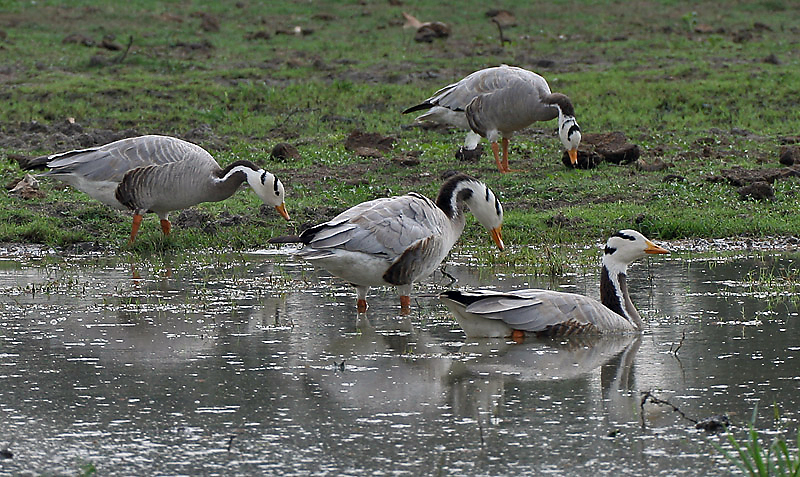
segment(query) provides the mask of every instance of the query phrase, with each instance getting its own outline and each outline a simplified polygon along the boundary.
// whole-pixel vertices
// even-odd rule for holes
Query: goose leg
[[[510,337],[515,343],[520,344],[524,342],[525,336],[525,332],[521,330],[514,329]]]
[[[136,236],[140,227],[143,217],[140,213],[135,213],[133,217],[133,221],[132,226],[131,233],[129,241],[129,245],[133,243]]]
[[[356,286],[357,296],[357,313],[366,313],[368,306],[366,300],[367,293],[370,287],[360,286]]]
[[[171,229],[171,225],[168,219],[161,219],[160,221],[163,234],[167,237],[170,233]]]
[[[507,172],[503,167],[499,157],[499,146],[497,142],[493,141],[491,144],[491,146],[496,162],[498,169],[501,173],[503,173]]]
[[[502,139],[503,157],[503,172],[507,172],[505,173],[511,172],[508,162],[508,150],[509,142],[508,138],[503,137]]]
[[[401,315],[406,315],[410,314],[410,296],[406,295],[401,295],[400,297],[401,309]]]

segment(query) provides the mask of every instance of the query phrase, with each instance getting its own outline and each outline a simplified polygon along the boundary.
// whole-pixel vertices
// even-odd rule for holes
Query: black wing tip
[[[407,114],[413,112],[430,109],[433,105],[429,103],[422,103],[408,108],[403,111],[402,110],[402,114]]]
[[[267,240],[268,243],[273,244],[299,243],[302,242],[301,237],[297,235],[286,235],[284,236],[273,237]]]
[[[33,158],[18,158],[17,160],[19,167],[23,170],[28,170],[45,169],[51,157],[46,155]]]

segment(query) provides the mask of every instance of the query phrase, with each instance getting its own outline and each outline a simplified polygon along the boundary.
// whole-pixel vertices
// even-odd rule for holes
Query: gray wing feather
[[[465,110],[472,100],[477,96],[505,89],[515,82],[526,85],[549,95],[550,90],[545,79],[535,73],[523,69],[504,65],[499,67],[489,68],[472,73],[458,82],[447,86],[439,90],[425,102],[435,105],[444,107],[453,110]]]
[[[152,165],[160,165],[182,161],[188,159],[216,163],[208,152],[198,146],[176,138],[163,136],[149,135],[116,141],[100,147],[77,150],[52,155],[48,163],[49,171],[43,175],[61,175],[72,174],[81,176],[90,181],[107,181],[120,182],[128,171],[141,167]]]
[[[401,255],[412,245],[433,235],[441,234],[445,218],[441,217],[433,210],[435,206],[427,199],[412,194],[398,197],[378,199],[360,204],[342,213],[327,223],[327,227],[318,232],[308,245],[314,249],[321,249],[339,247],[346,250],[386,256],[391,260]]]

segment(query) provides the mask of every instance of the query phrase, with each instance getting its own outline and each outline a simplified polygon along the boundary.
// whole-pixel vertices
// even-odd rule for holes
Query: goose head
[[[572,165],[577,164],[577,151],[581,141],[581,130],[575,118],[574,108],[569,98],[565,95],[558,93],[551,94],[552,105],[558,110],[558,130],[559,138],[567,151]]]
[[[499,249],[504,251],[504,245],[501,232],[503,217],[503,209],[499,200],[488,186],[476,180],[465,183],[470,193],[464,195],[464,202],[478,221],[489,231],[492,238]]]
[[[603,264],[612,272],[626,274],[627,268],[632,262],[649,254],[668,254],[669,251],[653,243],[637,231],[628,229],[619,231],[610,237],[605,246],[603,260]]]
[[[290,218],[285,206],[285,194],[284,187],[279,179],[274,175],[262,169],[254,170],[245,170],[248,183],[258,197],[266,204],[274,207],[284,219],[289,220]]]

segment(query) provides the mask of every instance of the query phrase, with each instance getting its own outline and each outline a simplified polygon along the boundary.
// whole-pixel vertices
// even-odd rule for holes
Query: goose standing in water
[[[511,172],[508,165],[508,143],[514,132],[522,129],[537,121],[548,121],[557,117],[559,137],[567,151],[573,165],[577,164],[577,149],[581,140],[580,128],[576,122],[574,109],[569,97],[560,93],[551,93],[548,83],[542,76],[521,68],[502,65],[477,71],[456,82],[441,89],[422,103],[404,110],[403,114],[428,109],[429,111],[417,117],[414,122],[430,121],[452,125],[469,131],[462,149],[473,150],[477,147],[481,136],[489,139],[498,169],[502,172]],[[500,161],[498,141],[502,136],[503,159]]]
[[[520,341],[527,332],[542,336],[561,336],[588,333],[627,332],[642,331],[643,323],[629,296],[626,279],[627,268],[632,262],[649,254],[667,254],[667,250],[651,242],[640,233],[633,230],[623,230],[610,237],[605,245],[600,282],[601,302],[582,295],[539,289],[528,289],[506,292],[490,290],[460,291],[446,291],[439,296],[453,314],[469,338],[492,337],[510,337]]]
[[[270,239],[269,243],[301,243],[305,245],[296,253],[301,257],[325,269],[332,274],[349,282],[357,288],[357,312],[365,312],[367,308],[366,296],[370,287],[389,285],[397,287],[403,315],[409,313],[411,292],[413,283],[429,275],[440,265],[463,231],[465,224],[465,207],[469,208],[480,223],[488,230],[499,249],[504,249],[501,232],[503,212],[500,202],[485,184],[465,174],[454,174],[443,184],[435,201],[413,191],[406,195],[372,200],[355,206],[343,212],[328,222],[307,229],[299,236],[287,236]]]
[[[209,153],[199,146],[173,137],[154,135],[147,135],[116,141],[102,146],[59,153],[30,160],[23,168],[30,169],[48,167],[49,171],[39,174],[61,180],[108,206],[123,210],[133,210],[134,214],[129,244],[135,239],[145,212],[154,212],[160,217],[163,234],[168,236],[171,227],[168,216],[171,211],[183,209],[204,202],[220,201],[229,198],[245,180],[263,202],[274,207],[283,218],[290,219],[285,207],[283,185],[275,176],[249,161],[239,160],[222,169]]]

